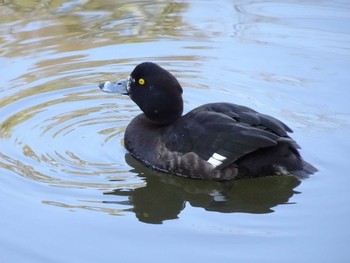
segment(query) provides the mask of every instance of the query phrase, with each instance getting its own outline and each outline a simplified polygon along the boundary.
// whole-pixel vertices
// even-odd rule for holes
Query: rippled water
[[[32,1],[2,1],[0,4],[0,136],[0,183],[1,209],[0,262],[98,262],[151,260],[155,262],[201,261],[246,262],[343,262],[349,261],[350,232],[347,227],[350,215],[349,207],[347,156],[350,146],[348,138],[350,114],[348,85],[350,81],[348,71],[350,64],[350,4],[346,1],[203,1],[141,1],[133,3],[126,1]],[[102,93],[96,84],[104,80],[125,78],[135,66],[142,61],[154,61],[173,72],[184,86],[185,111],[207,102],[226,101],[246,105],[281,119],[294,129],[294,137],[302,147],[302,155],[321,171],[303,182],[293,177],[266,178],[224,183],[196,181],[156,173],[140,165],[129,156],[123,146],[123,136],[126,125],[140,111],[129,98]]]

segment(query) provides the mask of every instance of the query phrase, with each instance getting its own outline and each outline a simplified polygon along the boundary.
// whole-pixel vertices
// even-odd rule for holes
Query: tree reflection
[[[213,211],[225,213],[243,212],[244,213],[270,213],[274,211],[272,208],[280,204],[286,204],[293,195],[297,193],[294,189],[300,184],[300,180],[293,176],[270,177],[223,182],[193,180],[170,175],[157,173],[144,167],[134,160],[128,153],[126,156],[127,163],[134,168],[133,172],[139,173],[146,180],[146,186],[131,190],[117,189],[111,192],[104,193],[110,195],[127,196],[129,201],[126,205],[133,205],[131,209],[139,220],[146,223],[160,224],[165,220],[176,219],[187,203],[195,207],[201,207],[208,211]]]
[[[196,33],[192,26],[183,19],[183,13],[188,9],[189,3],[180,3],[167,0],[155,1],[140,1],[133,3],[129,1],[70,1],[58,0],[42,3],[43,1],[34,0],[32,1],[14,1],[4,4],[0,3],[0,44],[1,48],[0,53],[5,57],[23,57],[48,51],[57,53],[74,52],[81,50],[88,50],[98,47],[112,45],[146,42],[169,38],[170,39],[195,36],[197,38],[207,36],[203,33]],[[61,64],[55,63],[56,68]]]

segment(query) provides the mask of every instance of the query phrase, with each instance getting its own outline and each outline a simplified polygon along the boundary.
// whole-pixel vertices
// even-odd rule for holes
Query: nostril
[[[98,86],[100,89],[103,89],[105,84],[105,82],[101,83],[99,83]]]

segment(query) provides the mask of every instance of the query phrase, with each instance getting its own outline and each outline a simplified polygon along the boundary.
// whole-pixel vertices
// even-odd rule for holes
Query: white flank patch
[[[216,153],[215,152],[212,156],[212,158],[217,159],[215,160],[223,161],[227,159],[226,157]]]
[[[208,162],[214,166],[214,168],[215,168],[222,164],[223,161],[227,159],[226,157],[216,153],[215,153],[208,159],[207,163]]]
[[[208,162],[214,166],[214,168],[215,168],[220,165],[222,164],[222,162],[213,158],[214,157],[210,157],[207,162]]]

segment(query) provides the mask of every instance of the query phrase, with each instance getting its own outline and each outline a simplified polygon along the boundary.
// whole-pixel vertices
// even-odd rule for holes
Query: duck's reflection
[[[126,154],[126,160],[130,166],[134,167],[134,172],[138,173],[145,178],[146,186],[144,187],[126,191],[121,189],[117,189],[112,192],[106,193],[121,196],[128,196],[130,203],[133,207],[132,210],[140,221],[148,223],[161,223],[165,220],[178,218],[178,216],[188,202],[193,207],[201,207],[208,211],[215,211],[225,213],[239,212],[250,213],[268,213],[273,212],[272,208],[280,204],[286,204],[295,193],[294,188],[300,184],[300,180],[293,176],[280,176],[241,180],[226,182],[207,181],[193,180],[165,174],[160,174],[148,169],[141,165],[130,156]]]

